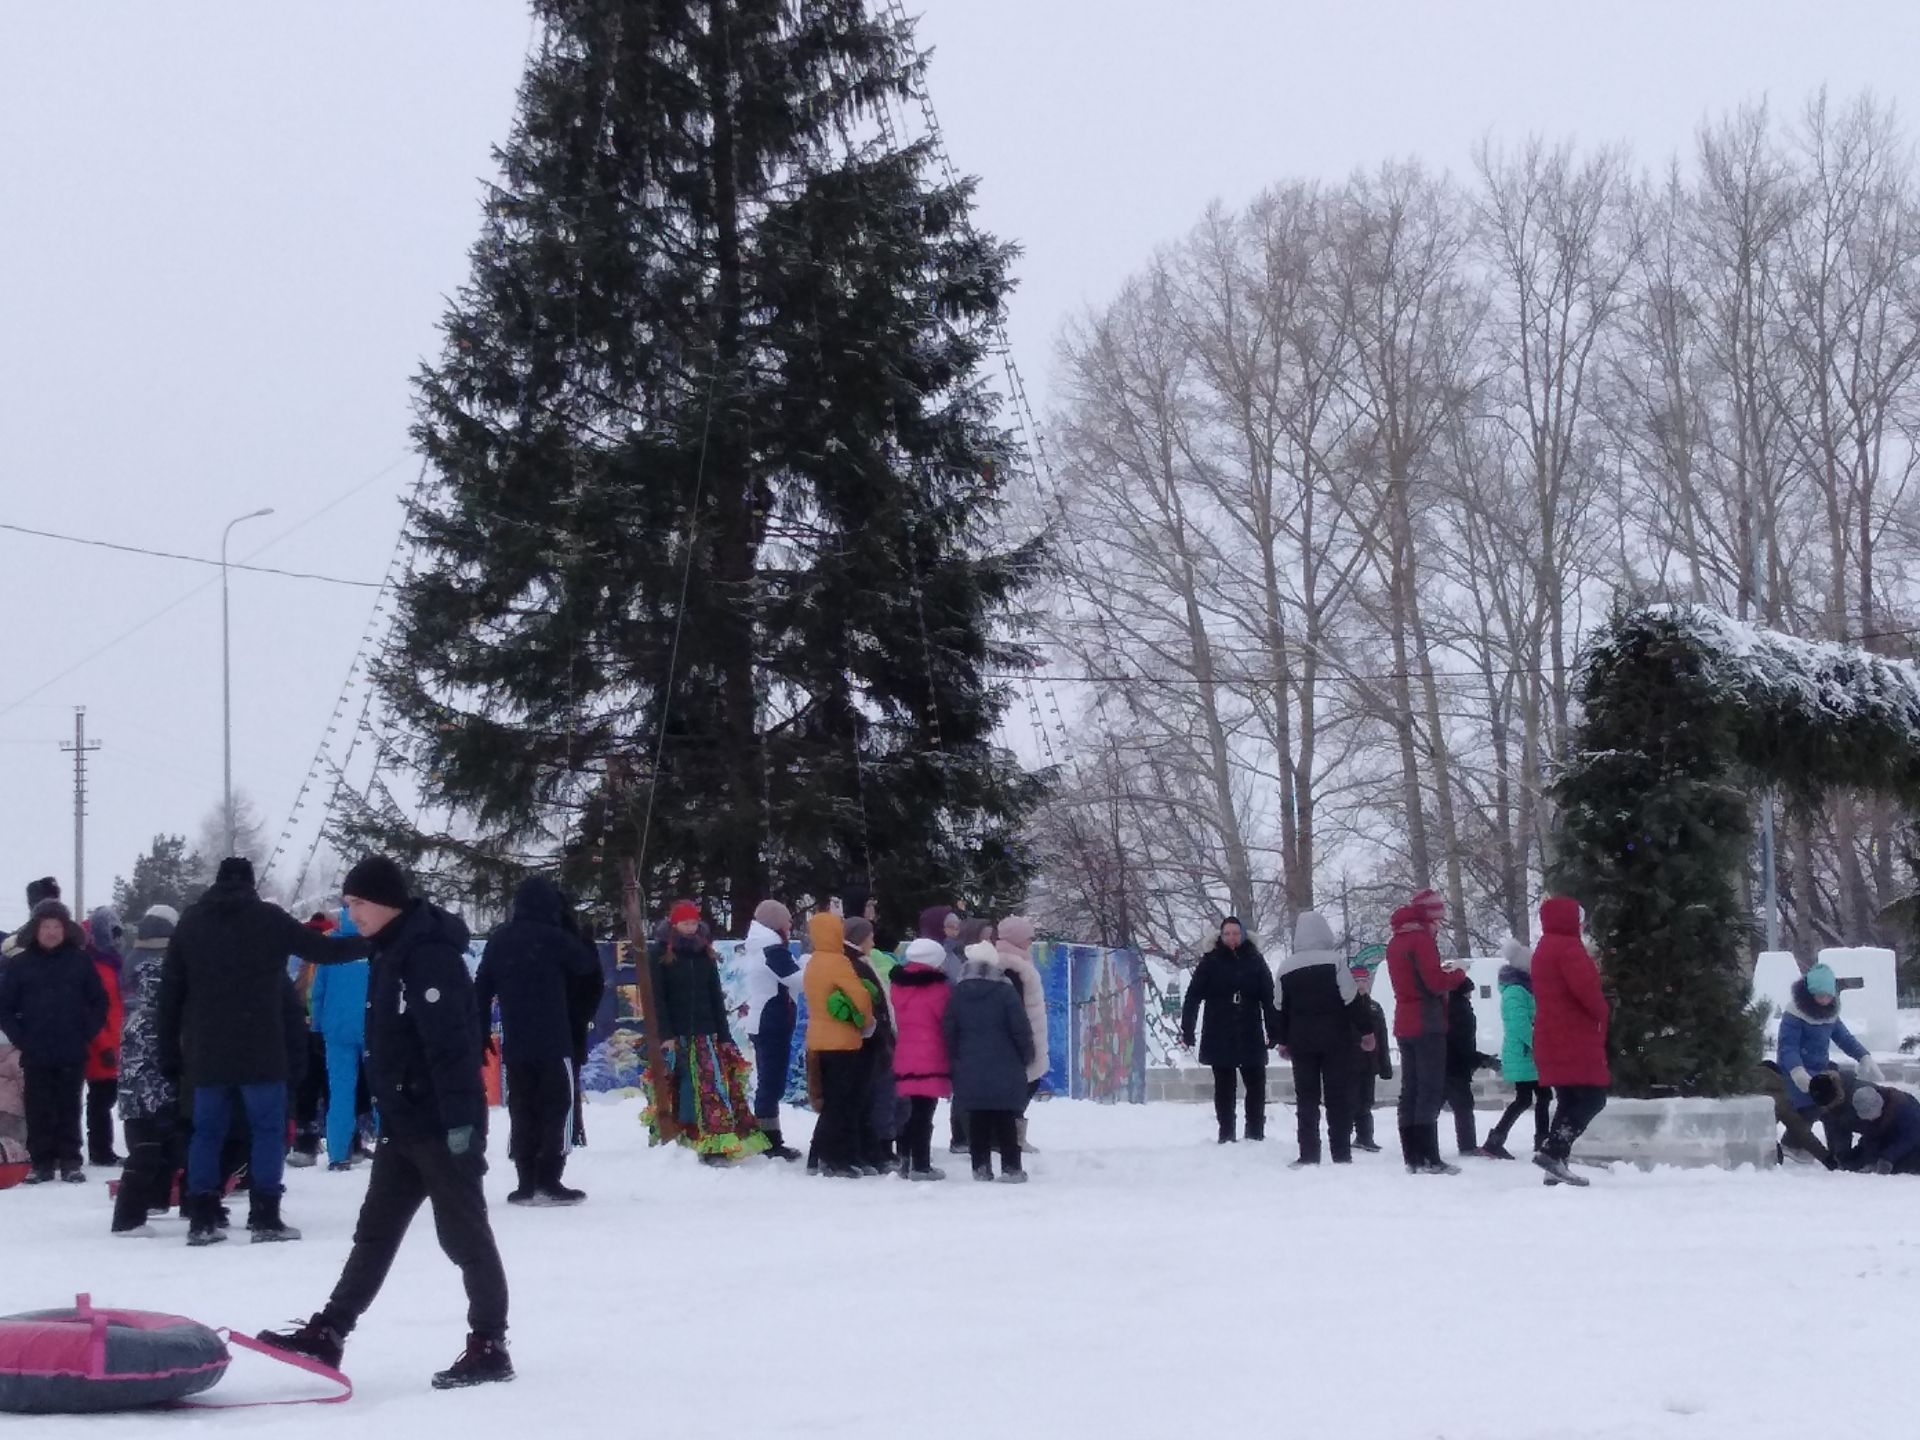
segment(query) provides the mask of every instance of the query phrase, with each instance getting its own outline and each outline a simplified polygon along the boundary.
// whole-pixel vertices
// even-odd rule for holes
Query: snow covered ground
[[[975,1186],[956,1159],[946,1185],[811,1180],[771,1161],[716,1173],[681,1152],[647,1151],[631,1100],[590,1110],[592,1144],[569,1172],[593,1197],[577,1211],[495,1210],[513,1294],[515,1385],[438,1395],[426,1381],[461,1348],[464,1299],[423,1215],[382,1298],[348,1348],[358,1396],[349,1406],[14,1423],[21,1436],[385,1436],[626,1434],[698,1437],[1343,1437],[1347,1440],[1545,1440],[1569,1437],[1699,1440],[1907,1433],[1915,1394],[1908,1363],[1920,1320],[1920,1182],[1799,1172],[1596,1172],[1589,1191],[1543,1190],[1531,1165],[1477,1162],[1459,1180],[1410,1179],[1389,1154],[1311,1173],[1288,1172],[1292,1140],[1217,1148],[1206,1107],[1036,1106],[1032,1185]],[[174,1224],[163,1241],[110,1241],[104,1184],[0,1193],[0,1311],[56,1306],[87,1289],[99,1303],[173,1311],[249,1331],[307,1313],[322,1301],[343,1257],[366,1174],[293,1173],[287,1213],[307,1234],[301,1245],[187,1251]],[[313,1390],[299,1373],[244,1355],[210,1398],[233,1400]]]

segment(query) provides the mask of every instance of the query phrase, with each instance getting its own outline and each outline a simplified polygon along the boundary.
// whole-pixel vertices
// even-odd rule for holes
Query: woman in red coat
[[[1533,974],[1536,1013],[1534,1047],[1540,1085],[1552,1087],[1557,1103],[1546,1143],[1533,1159],[1546,1173],[1545,1183],[1585,1186],[1588,1182],[1568,1169],[1571,1147],[1605,1105],[1610,1078],[1606,1055],[1609,1006],[1602,992],[1598,967],[1580,936],[1581,914],[1578,903],[1567,896],[1545,899],[1540,910],[1543,933],[1534,953]]]
[[[88,1164],[99,1167],[118,1166],[123,1160],[115,1149],[115,1105],[117,1099],[124,1012],[121,978],[123,958],[118,947],[122,932],[120,919],[108,906],[94,909],[85,928],[90,943],[89,954],[108,997],[108,1020],[91,1042],[84,1072],[86,1083],[86,1124]]]

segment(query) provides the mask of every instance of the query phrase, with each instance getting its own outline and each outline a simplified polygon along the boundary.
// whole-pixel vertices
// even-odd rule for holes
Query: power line
[[[131,545],[33,528],[0,521],[0,530],[38,538],[48,539],[124,553],[179,561],[217,568],[222,564],[216,559]],[[254,573],[267,574],[359,588],[380,589],[381,582],[352,579],[241,562],[228,562],[228,569]]]

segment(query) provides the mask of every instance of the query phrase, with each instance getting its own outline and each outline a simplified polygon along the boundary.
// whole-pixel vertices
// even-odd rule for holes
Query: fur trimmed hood
[[[1787,1009],[1804,1023],[1811,1025],[1833,1025],[1841,1018],[1840,999],[1836,996],[1830,1005],[1822,1005],[1813,1000],[1803,978],[1794,982],[1791,988]]]

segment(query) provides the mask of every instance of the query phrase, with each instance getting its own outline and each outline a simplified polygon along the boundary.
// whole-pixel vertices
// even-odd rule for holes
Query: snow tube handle
[[[346,1402],[354,1396],[352,1382],[345,1374],[316,1360],[272,1347],[244,1334],[220,1328],[217,1333],[229,1344],[270,1358],[326,1380],[340,1387],[340,1393],[326,1396],[272,1401],[257,1401],[226,1404],[208,1401],[186,1400],[178,1402],[179,1408],[227,1409],[264,1408],[306,1404],[336,1404]]]

